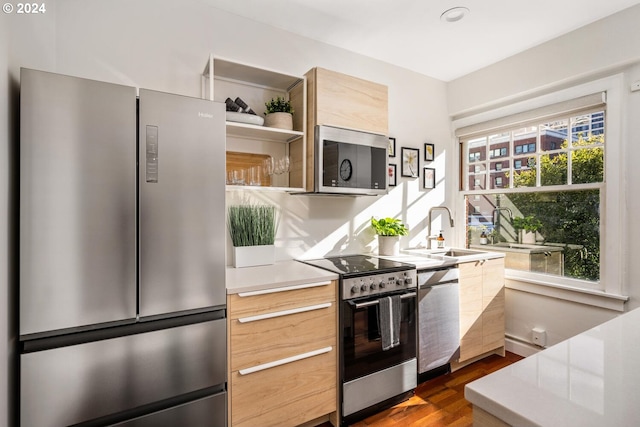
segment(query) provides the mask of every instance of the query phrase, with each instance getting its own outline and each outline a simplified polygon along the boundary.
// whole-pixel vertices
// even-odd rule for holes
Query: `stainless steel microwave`
[[[316,193],[333,194],[366,195],[382,195],[387,193],[388,138],[382,135],[328,126],[317,125],[315,129],[315,178],[314,189]]]

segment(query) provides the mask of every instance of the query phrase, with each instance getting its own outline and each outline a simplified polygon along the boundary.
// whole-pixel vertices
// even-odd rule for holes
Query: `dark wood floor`
[[[520,356],[507,352],[506,357],[502,357],[494,355],[465,367],[453,373],[441,376],[420,384],[412,398],[393,407],[352,425],[352,427],[437,427],[445,426],[462,427],[472,427],[473,423],[471,405],[464,397],[464,388],[465,384],[520,360]],[[318,427],[331,427],[330,423],[325,423]]]

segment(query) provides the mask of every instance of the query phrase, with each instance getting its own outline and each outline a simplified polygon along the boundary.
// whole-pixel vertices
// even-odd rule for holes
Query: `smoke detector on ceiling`
[[[441,21],[446,22],[456,22],[461,20],[468,14],[470,10],[465,7],[455,7],[447,10],[442,13],[440,17]]]

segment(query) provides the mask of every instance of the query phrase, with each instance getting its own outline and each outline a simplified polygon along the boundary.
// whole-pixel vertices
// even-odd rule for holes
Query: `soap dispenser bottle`
[[[441,230],[437,238],[437,248],[444,248],[445,246],[445,240]]]

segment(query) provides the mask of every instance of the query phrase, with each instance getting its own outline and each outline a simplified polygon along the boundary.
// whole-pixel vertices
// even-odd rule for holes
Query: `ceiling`
[[[639,0],[425,0],[206,0],[209,4],[229,12],[335,46],[424,74],[445,81],[450,81],[612,14],[628,7],[639,4]],[[461,21],[450,23],[441,21],[440,16],[445,10],[458,6],[469,8],[469,12]]]

